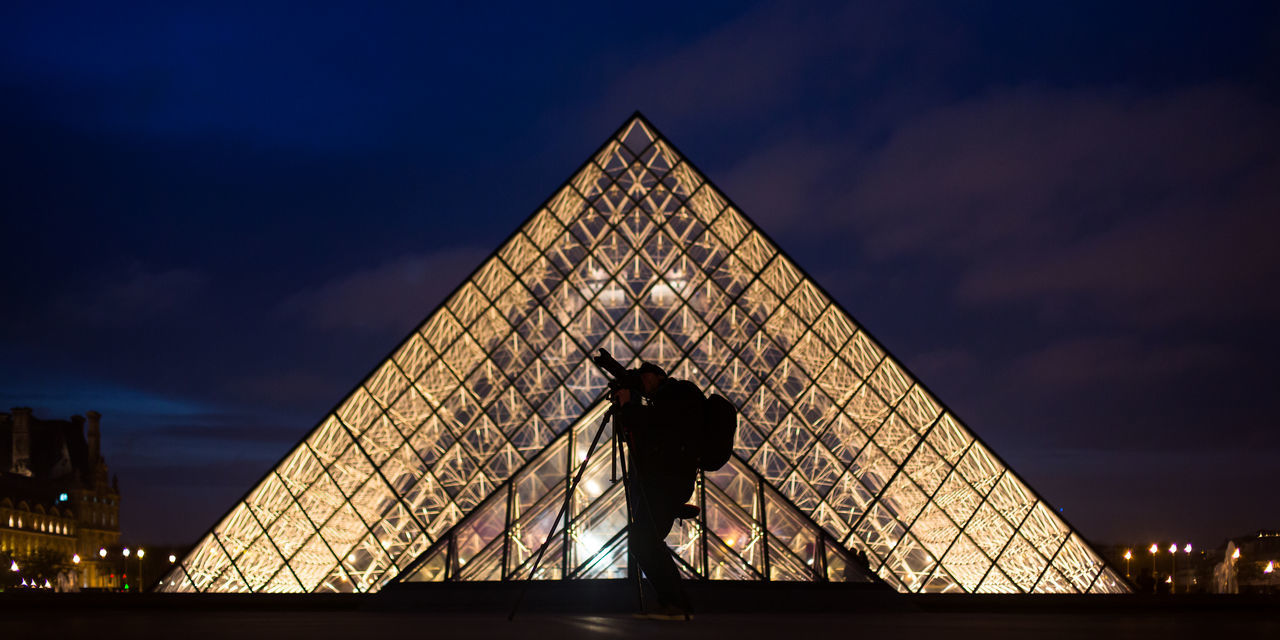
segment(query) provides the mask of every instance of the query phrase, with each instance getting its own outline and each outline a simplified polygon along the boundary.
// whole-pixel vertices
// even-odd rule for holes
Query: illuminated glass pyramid
[[[391,580],[500,580],[527,576],[528,556],[545,535],[597,423],[605,381],[586,356],[605,347],[625,364],[647,359],[737,403],[741,412],[734,462],[699,479],[700,518],[681,524],[669,539],[688,577],[711,579],[859,580],[852,552],[865,553],[872,571],[902,592],[1125,592],[1128,588],[1079,535],[882,348],[638,114],[632,118],[239,503],[156,586],[160,591],[241,592],[376,591]],[[607,480],[608,454],[593,456],[586,481],[575,493],[569,526],[554,537],[539,578],[620,577],[626,570],[624,499]]]

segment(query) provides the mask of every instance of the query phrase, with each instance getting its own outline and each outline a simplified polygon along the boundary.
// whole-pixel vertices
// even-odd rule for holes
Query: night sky
[[[192,543],[373,367],[635,110],[640,110],[1025,479],[1095,542],[1190,541],[1203,548],[1262,527],[1280,528],[1280,440],[1275,400],[1280,358],[1280,3],[801,3],[535,3],[405,8],[225,1],[208,3],[9,2],[0,11],[0,112],[3,122],[3,270],[0,281],[0,407],[31,406],[44,419],[102,411],[105,457],[120,480],[126,541]]]

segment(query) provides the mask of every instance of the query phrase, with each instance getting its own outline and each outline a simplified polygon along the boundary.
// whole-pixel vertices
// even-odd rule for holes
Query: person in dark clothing
[[[644,363],[638,371],[645,403],[629,389],[616,389],[613,400],[618,406],[614,424],[630,446],[632,489],[632,520],[629,541],[630,547],[640,567],[653,586],[659,601],[659,611],[669,614],[689,614],[691,605],[680,583],[680,575],[664,540],[671,530],[677,517],[691,517],[697,511],[685,504],[692,495],[698,473],[693,436],[700,425],[705,395],[692,382],[668,377],[663,369],[650,363]]]

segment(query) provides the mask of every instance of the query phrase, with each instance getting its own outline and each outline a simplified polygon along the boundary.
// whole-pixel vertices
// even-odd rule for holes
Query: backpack
[[[705,471],[714,471],[726,464],[732,455],[737,423],[737,409],[730,401],[718,394],[713,394],[705,399],[703,407],[703,421],[700,441],[698,445],[698,467]]]

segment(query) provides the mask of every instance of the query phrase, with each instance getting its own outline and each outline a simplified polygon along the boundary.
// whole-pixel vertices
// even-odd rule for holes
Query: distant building
[[[1260,530],[1254,534],[1233,538],[1228,541],[1222,561],[1215,566],[1213,577],[1214,591],[1218,593],[1280,593],[1280,539],[1280,530]]]
[[[115,546],[119,540],[119,493],[117,480],[109,477],[109,470],[101,454],[100,413],[89,411],[86,418],[78,415],[66,420],[43,420],[33,417],[31,408],[19,407],[0,415],[0,552],[15,559],[42,558],[42,563],[58,566],[63,588],[118,588],[120,580],[100,556],[98,550]]]

